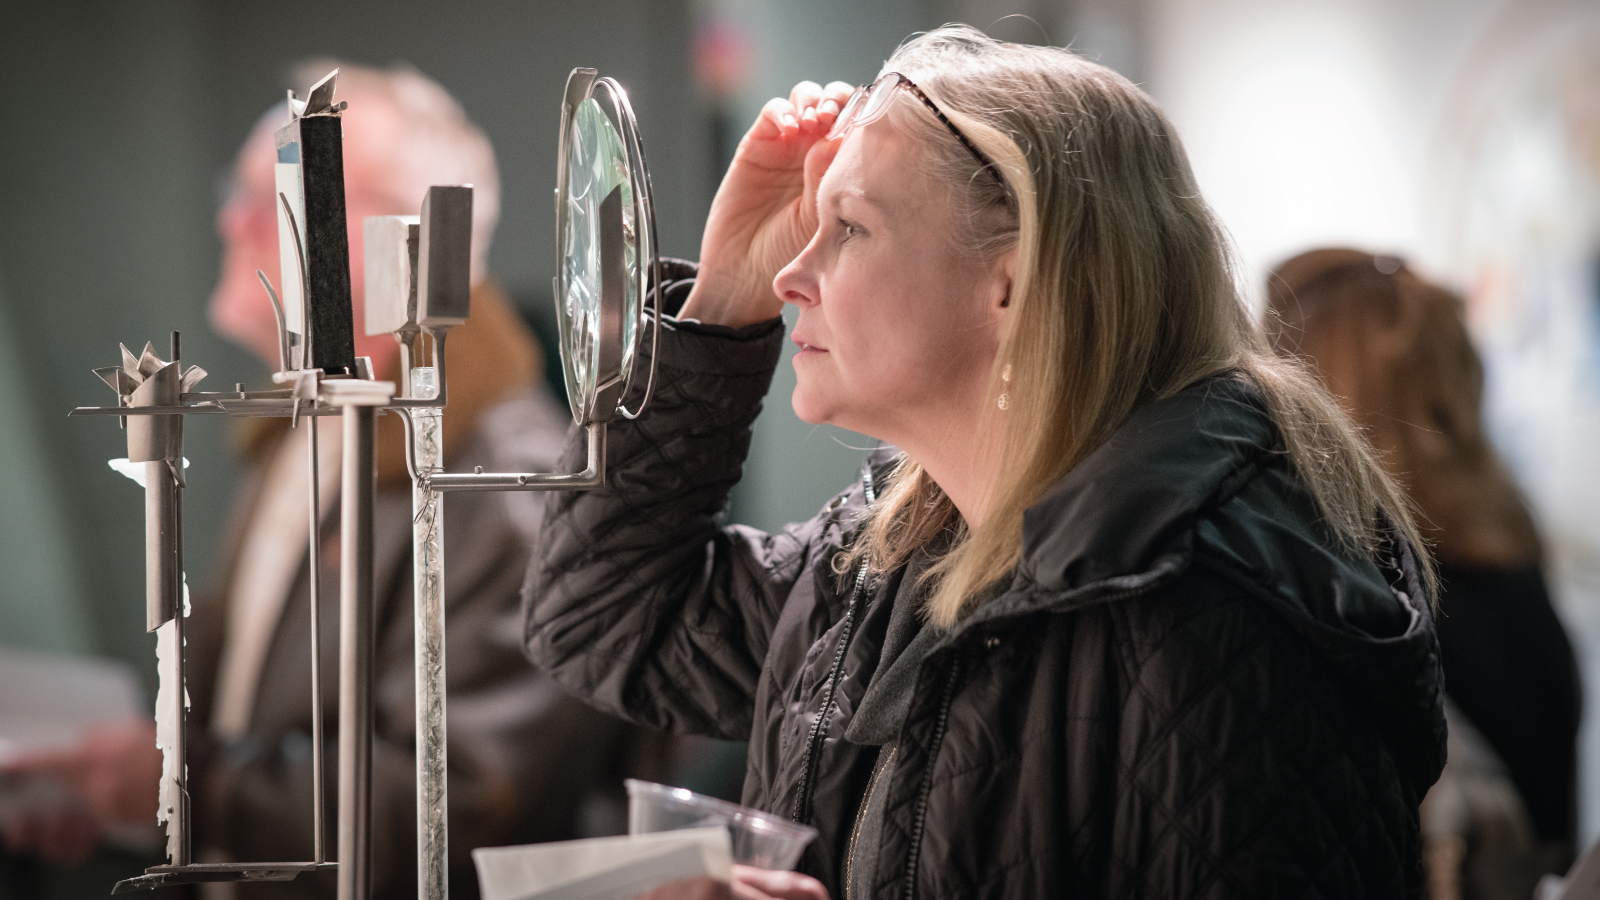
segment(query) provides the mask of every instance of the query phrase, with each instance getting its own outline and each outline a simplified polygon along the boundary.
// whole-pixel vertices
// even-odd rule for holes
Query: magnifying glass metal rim
[[[632,420],[642,413],[652,397],[655,377],[655,349],[659,341],[660,315],[653,316],[651,365],[644,396],[636,409],[630,411],[619,404],[636,380],[638,348],[651,285],[661,283],[658,236],[653,211],[653,192],[635,117],[625,90],[611,77],[598,77],[595,69],[575,68],[569,76],[563,103],[558,155],[558,180],[555,198],[557,218],[558,266],[554,284],[563,371],[568,380],[567,392],[574,418],[580,425],[607,421],[616,413]],[[635,304],[631,346],[607,346],[606,341],[623,341],[624,328],[603,327],[593,355],[596,362],[610,358],[619,361],[616,372],[592,372],[594,385],[573,384],[575,343],[565,305],[568,285],[566,259],[571,249],[568,242],[569,192],[568,154],[579,107],[592,97],[622,139],[632,197],[635,251]],[[601,310],[602,323],[626,315],[627,309]],[[606,292],[602,289],[601,302],[606,303]]]

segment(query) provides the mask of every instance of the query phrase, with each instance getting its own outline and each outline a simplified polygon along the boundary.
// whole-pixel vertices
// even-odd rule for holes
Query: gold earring
[[[998,399],[998,408],[1003,411],[1008,409],[1009,405],[1008,391],[1011,374],[1011,365],[1007,364],[1002,371],[1001,377],[1005,387]]]

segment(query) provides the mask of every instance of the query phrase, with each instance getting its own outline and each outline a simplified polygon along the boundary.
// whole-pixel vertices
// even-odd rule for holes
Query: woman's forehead
[[[880,120],[862,128],[854,129],[849,133],[819,187],[824,197],[836,203],[867,205],[891,214],[912,213],[926,208],[935,198],[921,153],[908,138],[886,120]]]

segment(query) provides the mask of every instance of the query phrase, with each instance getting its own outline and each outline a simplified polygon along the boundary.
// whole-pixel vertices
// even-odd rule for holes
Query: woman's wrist
[[[753,278],[722,272],[702,264],[688,298],[679,314],[679,318],[694,319],[706,324],[722,325],[737,329],[769,320],[781,316],[783,304],[772,291],[770,281],[756,284]]]

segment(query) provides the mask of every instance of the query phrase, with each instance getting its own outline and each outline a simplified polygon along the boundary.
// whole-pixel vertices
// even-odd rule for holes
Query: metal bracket
[[[110,893],[116,895],[173,885],[215,882],[282,882],[289,881],[306,872],[337,869],[337,863],[331,862],[318,863],[307,862],[303,863],[253,863],[193,864],[182,866],[162,865],[147,869],[146,874],[118,882]]]

